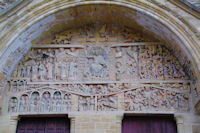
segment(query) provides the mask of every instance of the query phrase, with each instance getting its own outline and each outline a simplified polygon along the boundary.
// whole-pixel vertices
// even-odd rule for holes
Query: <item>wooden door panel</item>
[[[135,116],[137,117],[132,117],[128,116],[130,117],[125,117],[123,121],[122,128],[122,133],[177,133],[176,124],[172,117],[143,117]]]
[[[56,133],[56,130],[52,129],[47,129],[45,133]]]
[[[22,118],[18,123],[17,133],[70,133],[70,123],[69,119],[65,118]]]
[[[27,128],[26,133],[34,133],[36,131],[34,129],[30,129],[32,130],[28,129]]]
[[[65,130],[56,130],[56,133],[65,133]]]
[[[42,130],[36,130],[35,133],[44,133],[46,131]]]
[[[18,133],[26,133],[25,130],[18,130]]]

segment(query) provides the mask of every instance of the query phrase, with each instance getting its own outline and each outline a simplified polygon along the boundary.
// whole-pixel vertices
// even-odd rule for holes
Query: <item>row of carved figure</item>
[[[130,84],[126,83],[113,83],[95,84],[87,84],[81,83],[83,84],[72,84],[52,85],[49,87],[54,88],[59,88],[63,90],[71,91],[84,95],[90,95],[103,94],[107,94],[107,95],[112,93],[115,92],[126,89],[132,85]],[[26,84],[28,83],[24,80],[21,81],[19,80],[15,81],[10,81],[10,93],[22,92],[30,90],[33,90],[39,88],[44,88],[47,86],[45,85],[38,85]],[[178,89],[181,89],[181,87],[187,87],[181,84],[180,85]]]
[[[167,90],[157,89],[150,87],[146,87],[138,89],[137,89],[130,91],[125,92],[125,108],[127,111],[130,110],[140,110],[138,111],[145,110],[155,110],[166,111],[170,110],[175,111],[188,111],[189,109],[189,98],[188,94],[181,93],[179,92],[175,92]]]
[[[28,84],[26,80],[19,80],[15,81],[14,80],[10,81],[10,88],[9,93],[14,94],[17,92],[22,92],[34,90],[40,88],[53,88],[72,92],[83,95],[111,95],[111,94],[123,91],[128,90],[131,88],[136,88],[139,86],[137,85],[148,86],[153,86],[159,88],[161,88],[173,91],[174,90],[182,91],[186,91],[190,90],[190,83],[187,81],[183,82],[179,82],[161,83],[141,83],[137,82],[133,83],[108,83],[104,82],[103,84],[82,83],[76,84],[56,84],[48,85],[48,86],[44,84]]]
[[[91,25],[86,25],[82,27],[79,29],[74,29],[68,30],[59,34],[55,35],[54,38],[51,39],[51,43],[56,44],[69,44],[76,43],[95,42],[138,42],[151,40],[147,38],[144,38],[144,35],[141,33],[134,33],[132,29],[125,27],[120,27],[115,25],[109,24],[100,25],[96,24],[89,24]]]
[[[45,81],[54,80],[58,81],[62,80],[75,81],[106,81],[110,80],[119,81],[127,81],[139,79],[188,79],[185,73],[177,60],[171,55],[167,49],[162,47],[158,45],[153,45],[151,46],[140,46],[118,47],[111,48],[98,46],[92,47],[85,49],[66,48],[54,49],[33,49],[24,60],[13,73],[13,77],[18,78],[27,78],[33,81]]]
[[[147,110],[155,111],[159,110],[168,111],[173,111],[184,112],[189,110],[189,98],[188,94],[177,91],[161,89],[153,87],[140,87],[138,88],[125,90],[112,95],[85,95],[76,94],[75,92],[71,93],[64,91],[44,91],[44,89],[32,92],[32,91],[27,92],[26,94],[22,94],[20,97],[16,97],[12,96],[9,101],[8,111],[17,113],[18,112],[62,112],[71,111],[72,105],[72,98],[73,96],[78,98],[78,102],[74,103],[79,109],[73,111],[118,111],[118,103],[124,103],[124,109],[127,111],[149,111]],[[118,94],[124,95],[124,100],[118,101],[120,99]]]
[[[15,97],[11,97],[9,101],[9,104],[8,111],[13,113],[20,112],[55,112],[70,111],[71,109],[71,96],[72,95],[68,94],[61,95],[61,92],[57,91],[51,97],[51,93],[49,91],[45,91],[41,96],[39,92],[34,92],[29,96],[28,94],[24,94],[19,98]]]
[[[80,111],[114,111],[118,110],[118,103],[117,98],[118,100],[117,96],[113,95],[111,96],[96,96],[84,97],[80,96],[79,98],[78,109]],[[95,104],[95,100],[96,98],[96,102]]]
[[[29,112],[33,113],[40,112],[66,112],[71,111],[72,103],[72,95],[70,94],[66,94],[62,96],[61,92],[57,91],[54,93],[53,98],[50,93],[51,92],[46,91],[40,96],[39,92],[33,92],[30,97],[28,94],[24,94],[19,98],[15,97],[11,97],[9,101],[9,103],[8,112],[13,113],[25,113]],[[78,98],[78,111],[96,111],[94,110],[103,111],[110,111],[117,110],[117,97],[115,96],[103,96],[97,97],[98,106],[97,104],[96,106],[95,100],[95,96],[77,96]]]

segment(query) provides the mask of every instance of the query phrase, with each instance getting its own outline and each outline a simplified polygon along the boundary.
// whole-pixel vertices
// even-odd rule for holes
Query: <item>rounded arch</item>
[[[172,50],[175,46],[182,48],[179,52],[183,53],[177,58],[183,58],[187,57],[190,62],[191,60],[192,65],[190,69],[194,74],[197,79],[199,79],[200,65],[199,67],[198,61],[200,56],[199,53],[198,39],[194,35],[192,31],[183,28],[183,23],[178,19],[171,15],[165,11],[153,5],[149,8],[150,5],[146,5],[145,3],[135,2],[102,1],[96,1],[72,2],[70,3],[64,0],[60,2],[53,2],[45,5],[41,5],[38,9],[34,9],[27,14],[22,17],[25,19],[19,19],[15,24],[16,28],[12,28],[9,30],[4,38],[2,38],[2,44],[3,50],[1,53],[0,60],[2,63],[1,74],[5,82],[7,80],[16,66],[19,62],[21,58],[25,55],[30,48],[34,39],[37,38],[35,34],[41,35],[43,31],[38,32],[36,31],[33,36],[30,34],[31,30],[35,28],[39,28],[39,25],[36,24],[39,23],[43,20],[47,19],[49,16],[64,10],[71,9],[80,6],[95,5],[99,4],[109,6],[116,6],[120,9],[121,7],[127,9],[133,10],[136,14],[132,14],[133,16],[135,15],[142,21],[141,26],[144,26],[143,31],[147,32],[152,33],[159,37],[159,33],[166,34],[162,37],[167,38],[165,43],[169,45],[168,47],[172,47]],[[144,22],[145,20],[138,17],[146,17],[151,19],[158,23],[154,25],[160,24],[163,29],[163,32],[159,32],[159,29],[151,29],[149,24]],[[14,62],[10,63],[10,56],[16,50],[19,54],[18,58]],[[176,45],[170,45],[170,43],[174,41],[174,38],[170,38],[168,35],[172,32],[177,38],[176,42],[172,43]],[[3,70],[4,66],[9,66],[7,71]],[[27,38],[27,36],[22,37],[26,34],[31,36]],[[186,65],[186,67],[190,67],[190,66]],[[131,15],[127,17],[131,17]],[[154,32],[158,32],[157,34]],[[14,57],[11,58],[12,60]],[[22,42],[25,41],[25,43]],[[184,54],[184,56],[181,55]],[[181,63],[184,64],[184,62]]]
[[[39,97],[40,100],[41,96],[41,95],[39,91],[33,91],[30,95],[29,97],[30,99],[34,99],[35,95]]]

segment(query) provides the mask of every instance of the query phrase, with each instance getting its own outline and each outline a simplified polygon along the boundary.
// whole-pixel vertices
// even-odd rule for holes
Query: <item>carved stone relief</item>
[[[147,36],[143,34],[138,32],[133,32],[134,30],[129,27],[119,27],[118,25],[110,24],[102,24],[104,25],[98,24],[90,24],[81,27],[77,29],[71,29],[54,36],[55,37],[48,40],[44,40],[43,44],[44,43],[59,44],[64,44],[83,43],[94,43],[98,42],[102,43],[107,42],[126,42],[124,43],[133,42],[145,42],[154,40],[156,39],[145,37]]]
[[[141,111],[145,110],[152,111],[175,111],[175,110],[180,111],[188,111],[189,109],[189,101],[188,103],[189,98],[188,94],[185,94],[178,92],[162,89],[159,89],[154,87],[147,86],[149,87],[145,87],[137,88],[137,89],[125,92],[125,110],[130,111]]]
[[[99,112],[100,111],[117,111],[118,109],[117,96],[113,95],[109,95],[111,96],[99,96],[97,100],[98,100],[97,107]]]
[[[35,113],[39,112],[43,113],[52,112],[67,112],[71,111],[71,94],[66,92],[67,91],[58,91],[54,89],[47,88],[43,88],[41,89],[37,89],[25,91],[23,93],[19,93],[19,96],[15,97],[11,97],[9,101],[9,105],[8,110],[10,113]]]
[[[33,82],[36,81],[130,81],[138,79],[158,80],[179,79],[187,79],[186,75],[179,63],[169,52],[166,48],[162,47],[159,45],[137,46],[130,46],[126,45],[120,46],[103,46],[86,46],[82,48],[74,47],[69,48],[65,48],[39,49],[32,49],[27,56],[25,61],[21,62],[18,67],[13,73],[13,77],[18,78],[23,78]]]
[[[42,112],[40,113],[49,112],[67,112],[71,111],[72,105],[72,95],[77,96],[79,100],[74,104],[78,105],[78,109],[72,111],[118,111],[118,94],[124,94],[124,102],[125,107],[125,111],[171,111],[182,112],[189,111],[189,90],[190,86],[189,82],[181,82],[173,83],[175,82],[163,83],[140,83],[115,83],[93,84],[84,84],[86,83],[79,84],[55,84],[49,85],[33,84],[29,83],[25,85],[24,90],[21,89],[16,97],[11,89],[9,93],[10,97],[9,103],[9,107],[8,111],[11,113],[27,113]]]
[[[18,99],[15,97],[11,97],[9,101],[9,104],[8,111],[12,113],[16,113],[18,110]]]
[[[107,25],[90,27],[87,26],[77,30],[69,30],[55,36],[50,42],[55,44],[34,45],[30,51],[14,72],[10,81],[9,100],[8,112],[13,113],[53,113],[51,112],[61,113],[73,111],[119,111],[121,106],[124,106],[125,111],[165,111],[184,112],[189,111],[189,98],[190,82],[188,77],[183,68],[165,46],[157,43],[143,42],[150,40],[145,38],[140,34],[131,32],[128,28],[124,28],[121,32],[115,32],[119,30],[111,25]],[[121,97],[119,99],[119,93]]]
[[[79,109],[77,110],[82,111],[95,111],[95,97],[93,96],[84,96],[86,97],[82,96],[79,96],[79,102],[78,103]]]

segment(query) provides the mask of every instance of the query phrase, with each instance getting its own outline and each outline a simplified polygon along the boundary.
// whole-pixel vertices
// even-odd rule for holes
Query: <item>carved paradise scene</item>
[[[122,27],[115,25],[108,24],[100,25],[91,24],[75,29],[70,29],[44,41],[40,44],[34,44],[25,58],[20,63],[14,72],[10,81],[8,112],[13,113],[48,113],[55,112],[60,113],[74,111],[118,111],[122,110],[127,111],[162,111],[185,112],[189,111],[189,100],[190,81],[182,66],[169,50],[163,44],[148,36],[127,27]]]

